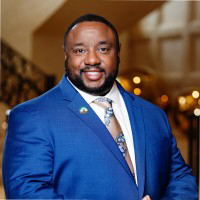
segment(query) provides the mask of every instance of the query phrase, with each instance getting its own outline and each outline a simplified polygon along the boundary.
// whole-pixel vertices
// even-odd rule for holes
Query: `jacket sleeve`
[[[190,167],[186,164],[182,157],[178,148],[177,147],[176,141],[173,135],[172,134],[170,126],[167,118],[165,115],[166,122],[168,127],[171,140],[171,164],[170,177],[167,188],[166,189],[163,198],[162,196],[162,200],[190,200],[198,200],[198,192],[196,180],[194,176],[192,175],[192,171]]]
[[[45,135],[40,123],[41,119],[37,119],[36,114],[32,114],[18,107],[11,111],[9,117],[7,134],[5,142],[3,158],[3,180],[5,192],[8,199],[52,199],[64,199],[64,196],[62,194],[58,194],[55,190],[54,183],[52,179],[53,165],[53,150],[52,146]]]

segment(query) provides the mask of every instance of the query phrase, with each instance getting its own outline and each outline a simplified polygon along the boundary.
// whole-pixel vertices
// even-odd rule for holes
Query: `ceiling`
[[[140,19],[146,15],[151,11],[155,9],[165,2],[163,1],[125,1],[121,0],[121,1],[86,0],[68,0],[45,22],[34,32],[37,33],[44,33],[48,32],[50,34],[57,34],[64,33],[65,29],[71,24],[71,22],[81,15],[88,13],[94,13],[100,15],[112,22],[119,32],[129,27]]]

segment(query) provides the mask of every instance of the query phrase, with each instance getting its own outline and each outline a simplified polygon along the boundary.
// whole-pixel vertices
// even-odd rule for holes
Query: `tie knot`
[[[104,106],[108,107],[112,107],[112,100],[106,97],[98,97],[98,98],[94,100],[94,103]]]
[[[112,100],[106,97],[99,97],[93,101],[100,102],[107,102],[111,104],[112,102]]]
[[[104,123],[107,127],[110,123],[111,118],[115,115],[114,114],[112,106],[112,100],[108,98],[104,97],[100,97],[96,99],[93,102],[103,108],[105,113],[104,114]]]

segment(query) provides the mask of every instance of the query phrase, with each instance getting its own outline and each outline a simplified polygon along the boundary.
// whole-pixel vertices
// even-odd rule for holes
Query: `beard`
[[[98,69],[103,72],[106,73],[104,69],[103,69],[97,65],[91,66],[86,66],[82,69],[80,71],[80,75],[74,74],[71,68],[68,64],[68,60],[66,58],[65,63],[65,72],[70,81],[79,89],[83,91],[92,95],[98,96],[102,96],[107,94],[111,89],[114,83],[118,73],[119,64],[118,57],[117,59],[116,66],[112,73],[106,75],[105,79],[102,85],[101,85],[97,87],[92,87],[85,85],[84,80],[83,82],[82,74],[85,69],[95,68]]]

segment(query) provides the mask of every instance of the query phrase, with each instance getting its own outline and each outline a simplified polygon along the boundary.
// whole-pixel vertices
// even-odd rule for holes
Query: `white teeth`
[[[87,72],[87,74],[92,75],[98,75],[99,72]]]

